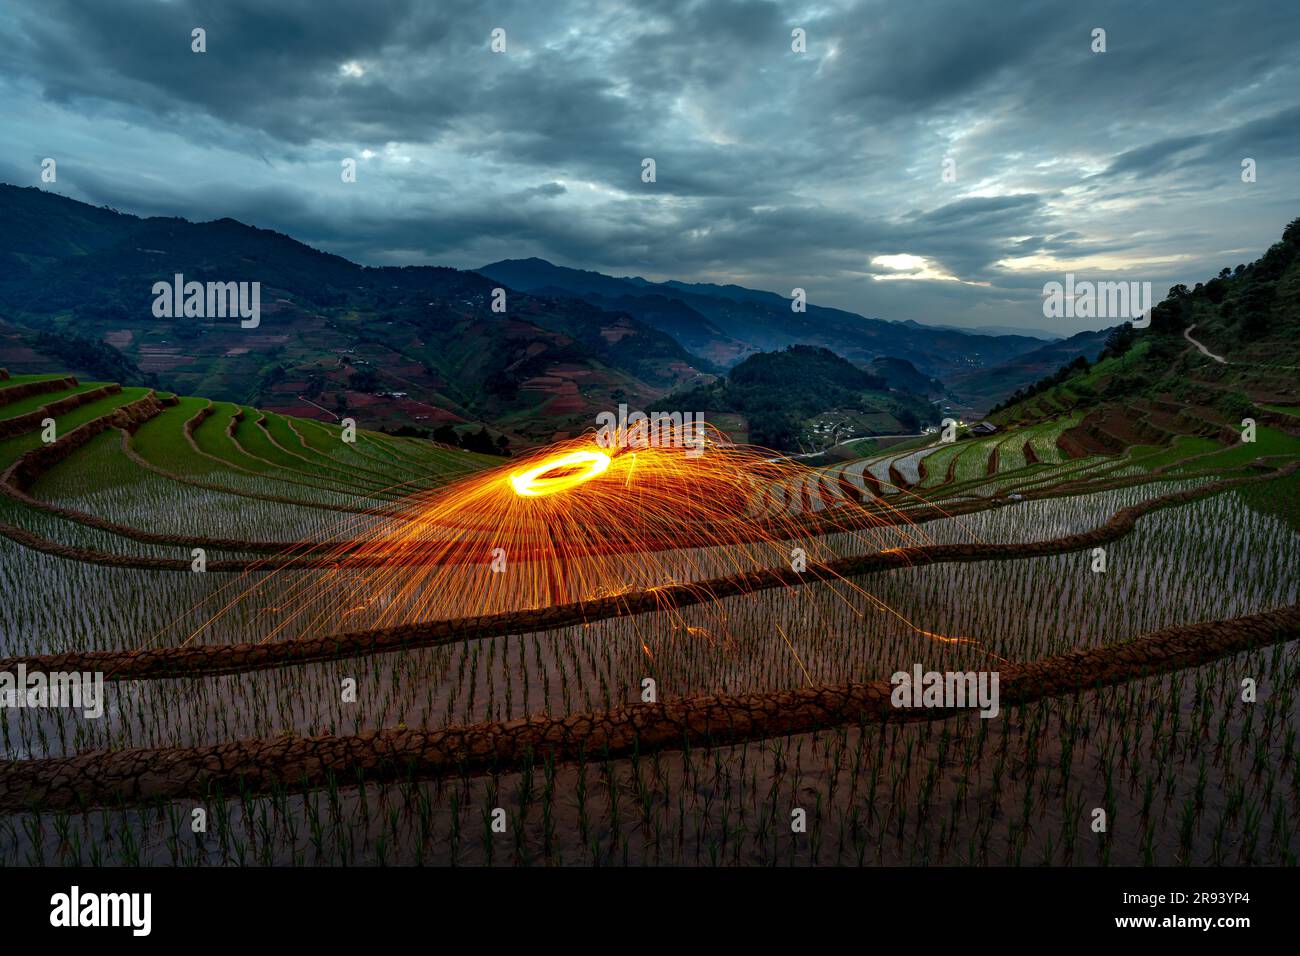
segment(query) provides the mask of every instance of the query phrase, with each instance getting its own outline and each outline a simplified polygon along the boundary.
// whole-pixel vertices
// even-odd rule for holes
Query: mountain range
[[[748,356],[801,344],[823,347],[864,368],[883,358],[906,362],[924,392],[983,370],[1004,369],[1002,390],[977,397],[988,405],[1041,376],[1036,351],[1061,347],[1028,335],[989,335],[867,317],[810,303],[799,313],[784,296],[739,286],[623,278],[561,267],[539,259],[504,260],[473,271],[439,267],[366,267],[281,234],[228,219],[197,223],[174,217],[142,218],[38,189],[0,184],[0,365],[17,372],[58,368],[131,381],[318,418],[354,417],[368,427],[418,427],[487,423],[498,431],[530,441],[548,440],[590,427],[596,413],[624,402],[643,409],[672,392],[706,384]],[[250,330],[233,318],[155,316],[153,286],[180,274],[186,282],[259,282],[262,317]],[[494,311],[498,288],[504,288],[504,311]]]
[[[1027,335],[987,335],[909,321],[889,321],[807,303],[804,311],[794,311],[791,298],[739,286],[674,281],[654,282],[638,277],[617,278],[600,273],[558,266],[539,258],[501,260],[476,270],[512,288],[546,296],[579,299],[609,311],[626,313],[671,335],[692,353],[726,368],[749,355],[804,344],[825,347],[854,363],[864,364],[883,356],[905,359],[922,372],[945,381],[956,373],[995,366],[1044,345],[1043,339]]]

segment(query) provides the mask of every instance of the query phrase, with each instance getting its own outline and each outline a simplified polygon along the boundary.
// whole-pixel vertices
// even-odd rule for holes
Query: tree
[[[1271,323],[1273,301],[1275,294],[1275,286],[1271,284],[1256,283],[1249,286],[1240,301],[1241,323],[1241,334],[1243,338],[1255,338],[1267,332]]]
[[[485,426],[481,426],[477,432],[467,434],[461,437],[461,446],[468,451],[484,454],[497,454],[497,449]]]
[[[1137,334],[1130,322],[1126,322],[1111,330],[1106,339],[1102,350],[1099,355],[1099,360],[1113,357],[1117,358],[1128,352],[1136,341]]]

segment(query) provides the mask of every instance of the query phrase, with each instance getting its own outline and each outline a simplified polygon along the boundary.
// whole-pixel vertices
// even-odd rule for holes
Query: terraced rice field
[[[0,419],[16,419],[56,403],[52,444],[25,418],[1,442],[1,668],[100,665],[107,671],[103,717],[57,708],[0,711],[0,860],[6,864],[583,863],[1295,863],[1300,787],[1293,694],[1299,678],[1300,531],[1275,496],[1294,492],[1300,437],[1280,424],[1264,425],[1254,447],[1226,442],[1217,421],[1104,454],[1078,436],[1100,426],[1071,410],[1050,421],[808,472],[780,500],[808,515],[808,536],[782,542],[838,556],[808,573],[776,562],[769,575],[737,575],[725,555],[669,554],[674,580],[636,580],[621,594],[566,591],[568,601],[455,620],[393,572],[307,562],[276,571],[267,561],[320,553],[409,519],[410,503],[502,461],[366,431],[345,442],[340,427],[197,398],[58,381],[46,391],[2,401],[4,391],[36,380],[0,380]],[[889,711],[890,675],[913,668],[1002,672],[1001,715]],[[190,832],[194,807],[209,811],[207,833]],[[1089,828],[1096,807],[1113,822],[1104,835]],[[791,831],[793,810],[806,811],[807,832]],[[851,513],[859,530],[824,524]],[[1241,698],[1245,678],[1258,690],[1253,704]]]

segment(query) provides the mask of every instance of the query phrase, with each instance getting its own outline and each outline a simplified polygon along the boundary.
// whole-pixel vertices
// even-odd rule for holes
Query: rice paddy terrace
[[[1208,362],[1186,393],[1099,407],[1058,388],[1009,410],[992,436],[909,446],[827,469],[786,472],[762,489],[752,520],[764,533],[608,547],[552,520],[521,559],[494,569],[492,512],[438,508],[499,486],[512,465],[419,441],[261,412],[253,408],[53,375],[0,378],[1,669],[103,671],[104,717],[62,709],[0,710],[0,860],[8,864],[229,863],[1293,863],[1300,844],[1300,762],[1297,758],[1300,404],[1284,371],[1252,375],[1256,441],[1243,444]],[[997,669],[1003,714],[891,708],[889,675],[919,664],[928,670]],[[1107,811],[1107,832],[1091,830],[1095,808]],[[192,832],[194,809],[206,810],[206,832]],[[794,811],[806,812],[806,831],[791,831]],[[806,568],[783,558],[806,551]]]

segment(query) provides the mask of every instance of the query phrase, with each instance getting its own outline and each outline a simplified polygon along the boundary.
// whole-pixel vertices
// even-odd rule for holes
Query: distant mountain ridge
[[[88,205],[41,189],[0,185],[0,317],[16,327],[108,343],[164,387],[306,415],[352,414],[374,427],[489,421],[529,438],[544,439],[587,427],[597,411],[625,400],[646,403],[669,389],[709,378],[702,364],[671,336],[627,314],[611,313],[570,296],[548,297],[510,290],[504,314],[491,308],[496,282],[476,273],[441,267],[365,267],[276,233],[227,219],[196,223],[177,218],[142,218]],[[197,282],[259,281],[263,318],[257,330],[243,330],[236,319],[153,316],[153,284],[180,275]],[[21,369],[23,356],[14,351],[11,364]]]
[[[1083,355],[1089,362],[1097,360],[1112,329],[1079,332],[1069,337],[1045,343],[992,368],[974,370],[951,377],[946,383],[953,394],[973,406],[986,408],[1003,400],[1027,383],[1036,381]]]
[[[805,312],[794,312],[783,296],[740,286],[624,278],[556,266],[542,259],[503,260],[476,272],[435,266],[366,267],[283,235],[226,218],[198,223],[175,217],[144,218],[86,204],[42,189],[0,184],[0,320],[12,327],[0,355],[15,370],[42,371],[35,335],[56,335],[64,353],[123,370],[120,379],[306,416],[355,417],[368,428],[466,426],[482,421],[525,440],[549,440],[589,428],[597,413],[625,402],[645,408],[669,392],[709,383],[715,375],[755,354],[804,345],[826,348],[869,372],[892,360],[888,376],[918,394],[934,394],[957,375],[1001,367],[1045,345],[1030,335],[997,336],[870,318],[809,303]],[[260,282],[263,319],[257,331],[244,330],[235,319],[153,316],[153,284],[181,274],[187,282]],[[498,287],[506,290],[506,311],[492,309]],[[1033,380],[1037,366],[1006,391]],[[121,353],[120,364],[103,347]]]
[[[754,352],[779,350],[796,343],[822,346],[857,364],[865,365],[880,357],[906,359],[924,374],[944,380],[960,371],[996,366],[1045,344],[1042,339],[1027,335],[985,335],[909,321],[886,321],[809,303],[805,312],[792,312],[790,300],[774,293],[737,286],[677,281],[653,282],[638,277],[618,278],[590,271],[557,266],[540,258],[501,260],[476,270],[513,288],[549,295],[565,294],[607,308],[617,308],[669,334],[690,351],[720,365],[729,367]]]

